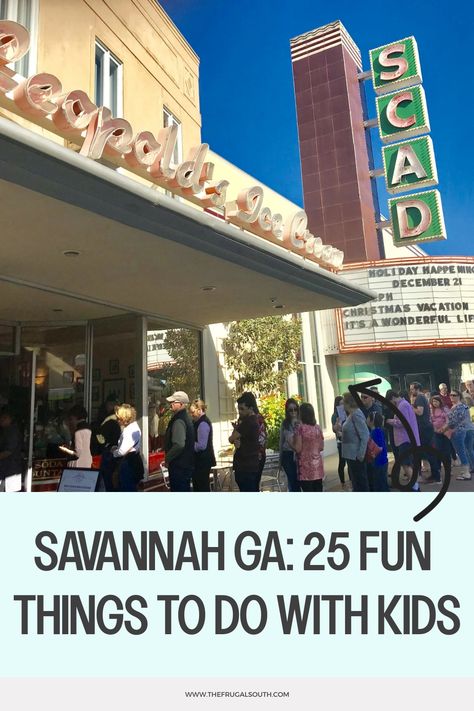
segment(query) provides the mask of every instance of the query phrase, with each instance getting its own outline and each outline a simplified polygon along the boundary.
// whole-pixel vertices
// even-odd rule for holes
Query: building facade
[[[63,427],[65,413],[73,404],[83,403],[94,420],[108,397],[135,404],[143,434],[143,456],[148,475],[159,463],[160,405],[173,383],[187,389],[192,398],[203,394],[214,404],[219,326],[206,330],[207,325],[272,314],[277,296],[280,313],[302,313],[363,303],[372,293],[339,277],[335,271],[341,255],[336,248],[310,234],[302,210],[259,186],[237,180],[237,172],[200,143],[199,59],[162,9],[154,0],[121,0],[112,6],[104,2],[59,3],[55,0],[1,0],[0,9],[0,181],[4,207],[1,212],[2,266],[0,277],[0,397],[15,413],[23,428],[28,490],[55,478],[63,464],[58,457],[58,445],[68,436]],[[216,421],[228,417],[228,405],[212,404]]]
[[[332,381],[336,392],[343,392],[349,385],[377,375],[397,389],[408,390],[409,382],[420,381],[424,387],[434,391],[441,381],[456,387],[474,371],[474,304],[473,257],[429,257],[416,243],[395,247],[391,227],[380,212],[375,179],[382,172],[374,166],[370,130],[375,125],[367,106],[365,83],[371,74],[364,69],[360,50],[340,21],[293,38],[291,47],[305,209],[308,213],[310,228],[317,234],[327,236],[345,252],[344,274],[351,282],[375,291],[376,299],[363,305],[321,314],[323,327],[320,338],[324,356],[333,363],[327,369],[337,376]]]

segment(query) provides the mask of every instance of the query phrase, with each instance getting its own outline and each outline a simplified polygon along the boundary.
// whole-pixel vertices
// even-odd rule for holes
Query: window
[[[114,117],[121,117],[123,112],[123,93],[122,89],[123,69],[122,63],[103,45],[96,40],[95,51],[95,103],[99,106],[105,106],[110,109]]]
[[[174,125],[178,127],[177,139],[173,153],[172,160],[175,165],[179,165],[182,161],[182,128],[181,123],[165,106],[163,109],[163,127],[170,127]]]
[[[0,19],[5,19],[19,23],[29,30],[31,39],[30,50],[22,59],[15,63],[14,70],[19,74],[26,77],[35,73],[36,67],[38,0],[0,0]]]
[[[167,425],[172,414],[166,397],[178,390],[185,390],[191,401],[202,396],[202,360],[201,337],[198,331],[184,328],[168,329],[162,324],[150,320],[148,324],[147,341],[148,420],[149,446],[150,454],[164,448],[164,437]],[[150,465],[152,472],[155,466],[152,461]]]

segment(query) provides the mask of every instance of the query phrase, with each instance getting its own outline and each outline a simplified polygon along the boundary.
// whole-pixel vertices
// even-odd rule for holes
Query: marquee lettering
[[[18,61],[28,52],[30,44],[30,38],[28,30],[17,23],[9,21],[0,21],[0,92],[6,93],[14,89],[17,85],[16,81],[13,78],[16,73],[5,65]]]
[[[80,154],[95,161],[105,156],[117,165],[127,168],[162,187],[186,198],[204,208],[223,208],[226,220],[249,231],[332,268],[341,268],[344,254],[335,248],[323,245],[321,239],[311,234],[307,228],[307,214],[301,209],[286,223],[280,213],[272,214],[271,209],[263,206],[264,192],[261,186],[255,185],[240,191],[235,201],[227,201],[228,180],[212,181],[215,164],[206,160],[209,147],[206,143],[191,148],[184,162],[176,165],[172,162],[178,135],[178,127],[174,125],[161,129],[156,136],[148,130],[135,134],[131,125],[126,119],[113,117],[109,108],[95,105],[83,90],[63,91],[61,81],[54,75],[43,72],[17,82],[14,71],[5,65],[20,60],[28,51],[30,42],[29,31],[18,23],[0,20],[0,93],[1,105],[18,110],[44,127],[66,137],[71,134],[81,145]],[[6,100],[11,101],[13,105],[5,104]]]
[[[378,58],[379,63],[383,67],[397,67],[390,72],[381,71],[380,75],[381,81],[394,81],[402,77],[408,69],[408,62],[403,56],[399,57],[391,57],[392,54],[403,54],[405,51],[405,44],[401,43],[396,43],[382,50]]]
[[[407,128],[416,123],[416,115],[414,114],[406,118],[402,118],[398,116],[397,111],[399,104],[406,102],[413,102],[413,96],[412,92],[408,91],[395,95],[397,96],[392,97],[387,107],[386,112],[387,118],[391,125],[397,128]]]
[[[403,176],[414,174],[419,179],[425,178],[428,175],[423,166],[410,145],[398,147],[391,184],[399,184]]]
[[[27,115],[52,115],[58,111],[57,98],[61,95],[62,89],[62,85],[59,79],[53,75],[44,73],[33,76],[27,79],[13,90],[13,98],[17,106]]]
[[[420,200],[404,200],[403,202],[399,202],[396,206],[397,215],[400,235],[401,239],[408,238],[413,238],[422,234],[428,230],[432,221],[432,214],[430,209],[426,203]],[[415,210],[419,213],[420,217],[418,224],[410,228],[408,217],[408,210]]]

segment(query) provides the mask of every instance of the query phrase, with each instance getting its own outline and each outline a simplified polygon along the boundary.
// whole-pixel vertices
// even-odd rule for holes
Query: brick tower
[[[295,91],[305,211],[309,219],[309,230],[326,242],[344,251],[346,263],[380,258],[373,197],[364,122],[363,99],[358,76],[362,68],[361,53],[340,21],[331,24],[291,39],[291,52]]]

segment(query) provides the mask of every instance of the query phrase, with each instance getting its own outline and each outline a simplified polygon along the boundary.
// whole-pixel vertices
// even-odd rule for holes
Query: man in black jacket
[[[193,423],[187,409],[189,402],[189,396],[184,391],[177,391],[167,398],[173,414],[168,424],[165,435],[165,463],[168,468],[170,485],[170,491],[191,492],[190,484],[194,468],[194,448],[195,436]]]

